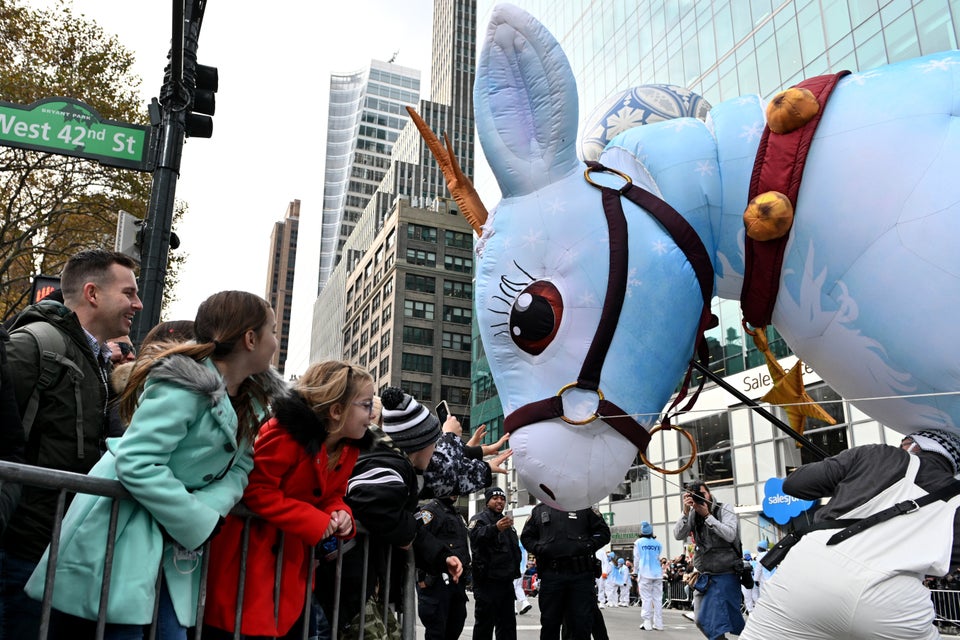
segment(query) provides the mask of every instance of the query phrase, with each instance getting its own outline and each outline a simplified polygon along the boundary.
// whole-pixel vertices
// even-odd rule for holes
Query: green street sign
[[[0,101],[0,145],[92,159],[106,165],[144,171],[152,171],[148,158],[151,132],[150,127],[102,119],[94,109],[82,102],[69,98],[55,97],[41,100],[27,106]]]

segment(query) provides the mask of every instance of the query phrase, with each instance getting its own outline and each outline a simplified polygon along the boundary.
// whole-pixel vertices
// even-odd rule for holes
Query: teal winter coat
[[[137,409],[123,437],[107,440],[108,451],[89,475],[119,480],[134,498],[121,500],[106,622],[121,624],[149,624],[153,615],[160,564],[178,619],[185,626],[194,626],[199,589],[201,557],[186,552],[198,549],[241,497],[253,464],[251,443],[237,443],[237,418],[220,375],[212,361],[197,362],[187,356],[173,355],[158,362],[150,372]],[[88,620],[97,618],[111,507],[114,499],[79,493],[64,518],[54,586],[53,608]],[[25,588],[29,596],[42,599],[49,548]]]

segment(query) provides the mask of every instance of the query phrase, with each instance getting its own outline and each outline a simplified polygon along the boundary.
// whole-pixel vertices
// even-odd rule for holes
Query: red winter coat
[[[319,543],[330,521],[330,513],[337,510],[351,511],[343,500],[347,482],[358,456],[358,449],[348,442],[342,447],[338,463],[330,469],[326,447],[316,445],[326,434],[316,417],[302,401],[295,397],[282,399],[285,406],[274,406],[278,417],[262,425],[254,450],[254,466],[243,499],[247,507],[263,519],[251,519],[245,581],[244,606],[241,631],[245,635],[280,637],[290,630],[304,608],[310,548]],[[233,632],[241,555],[243,520],[231,515],[211,544],[205,623],[221,629]],[[281,531],[285,533],[278,616],[275,621],[274,589],[277,545]]]

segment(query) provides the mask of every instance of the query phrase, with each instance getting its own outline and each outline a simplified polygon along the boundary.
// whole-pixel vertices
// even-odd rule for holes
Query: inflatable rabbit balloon
[[[477,219],[476,313],[482,340],[504,409],[517,471],[525,487],[548,504],[571,510],[594,504],[618,486],[680,380],[709,317],[710,297],[740,298],[745,266],[745,210],[765,123],[764,106],[756,96],[727,101],[712,108],[706,123],[688,117],[629,129],[608,143],[598,162],[616,172],[588,168],[577,158],[577,91],[572,72],[555,38],[535,19],[516,7],[501,5],[494,10],[479,63],[475,91],[476,122],[482,147],[503,195],[489,217]],[[922,426],[960,427],[960,346],[952,331],[960,310],[960,262],[955,249],[960,239],[960,127],[954,119],[960,104],[960,53],[948,52],[835,79],[829,100],[819,98],[819,124],[807,140],[802,180],[793,185],[796,209],[783,254],[771,320],[793,350],[845,398],[862,399],[858,407],[876,419],[905,433]]]

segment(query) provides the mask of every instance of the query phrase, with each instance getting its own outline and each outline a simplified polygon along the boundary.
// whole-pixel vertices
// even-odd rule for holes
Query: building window
[[[470,397],[470,388],[441,385],[441,399],[446,400],[452,404],[469,405]]]
[[[433,227],[429,227],[411,223],[407,225],[407,235],[408,239],[414,239],[432,243],[436,243],[438,235],[437,229]]]
[[[443,348],[460,350],[469,352],[471,350],[472,342],[471,335],[444,331],[442,334],[442,346]]]
[[[468,282],[464,282],[444,280],[443,285],[443,290],[444,296],[465,299],[472,299],[472,283]]]
[[[407,393],[416,398],[421,402],[429,402],[433,400],[432,393],[432,384],[428,382],[406,381],[401,382],[401,388],[405,389]]]
[[[470,378],[470,368],[471,364],[469,360],[459,360],[447,358],[442,358],[441,365],[441,374],[444,375],[457,377]]]
[[[431,267],[432,268],[436,267],[436,253],[427,251],[408,248],[406,252],[406,263],[415,265]]]
[[[380,363],[379,370],[379,375],[381,378],[387,375],[389,371],[389,356],[382,358]]]
[[[406,344],[413,344],[429,346],[433,346],[434,342],[434,334],[433,329],[409,326],[403,326],[403,342]]]
[[[392,316],[392,304],[385,304],[381,317],[383,323],[385,326]]]
[[[465,249],[472,249],[472,238],[470,234],[448,230],[444,230],[444,245],[446,246]]]
[[[383,335],[380,342],[381,350],[385,350],[390,344],[390,337],[391,333],[388,329]]]
[[[472,309],[468,308],[456,307],[444,305],[443,310],[443,321],[468,325],[472,323]]]
[[[402,360],[401,369],[407,371],[412,371],[426,373],[432,373],[433,367],[433,357],[429,355],[402,353]]]
[[[416,291],[428,293],[435,293],[436,285],[435,287],[436,279],[432,277],[424,276],[411,273],[407,273],[405,277],[405,289],[409,291]]]
[[[729,412],[722,412],[684,424],[684,428],[693,436],[696,443],[698,452],[696,466],[699,472],[698,477],[709,486],[724,485],[733,483],[733,471],[729,416]],[[682,450],[689,448],[685,445]]]
[[[651,492],[650,487],[649,470],[645,463],[637,456],[629,470],[628,470],[622,483],[611,493],[610,497],[611,501],[642,498],[649,497]]]
[[[448,255],[444,257],[444,269],[448,271],[452,271],[469,274],[472,273],[472,266],[473,262],[471,258],[465,258],[457,256],[450,256]],[[409,261],[409,254],[410,250],[408,250],[408,263]]]
[[[848,421],[845,411],[845,405],[839,394],[826,384],[821,384],[807,388],[807,392],[820,407],[836,421],[835,425],[810,417],[806,418],[804,436],[831,456],[835,455],[849,448],[848,429]],[[819,457],[806,447],[798,447],[793,439],[783,434],[778,434],[777,438],[782,442],[781,448],[787,472],[802,464],[819,461]],[[783,421],[789,423],[789,419],[783,407],[772,407],[773,412]]]
[[[385,301],[388,296],[392,295],[393,287],[393,278],[391,277],[386,280],[383,287],[383,295]]]
[[[430,320],[434,319],[435,309],[435,305],[432,303],[410,300],[404,300],[404,313],[405,317],[410,317]]]

